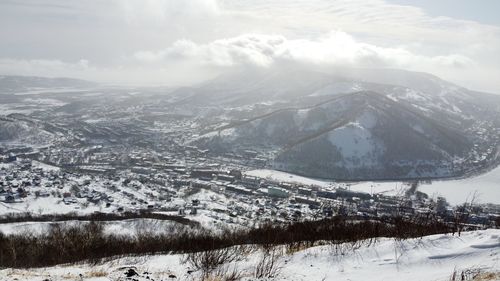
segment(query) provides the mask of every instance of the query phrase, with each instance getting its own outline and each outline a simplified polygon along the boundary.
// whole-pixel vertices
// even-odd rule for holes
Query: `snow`
[[[292,253],[285,253],[277,262],[281,267],[279,276],[267,280],[285,280],[294,281],[317,280],[344,280],[359,281],[374,280],[395,281],[448,280],[454,271],[460,272],[469,269],[479,269],[483,272],[498,272],[500,268],[499,264],[500,250],[500,230],[491,229],[461,233],[461,237],[449,235],[435,235],[400,241],[387,238],[380,238],[373,244],[364,243],[358,250],[351,250],[348,244],[343,245],[346,250],[341,254],[334,252],[330,245],[317,246]],[[18,270],[10,269],[0,270],[0,279],[4,279],[24,281],[29,280],[40,281],[50,277],[51,280],[122,280],[125,271],[132,267],[143,276],[133,277],[139,280],[173,280],[167,279],[170,274],[176,275],[176,280],[192,280],[199,272],[188,274],[189,266],[182,262],[183,255],[155,255],[153,256],[131,257],[121,258],[95,265],[86,264],[54,266],[54,267]],[[233,263],[231,268],[236,268],[244,276],[242,280],[257,280],[251,276],[261,253],[253,252],[247,256],[243,255],[240,260]]]
[[[235,128],[228,128],[230,129],[223,130],[219,132],[219,135],[224,138],[227,138],[228,141],[234,141],[237,137],[238,136]]]
[[[55,166],[50,165],[34,160],[31,161],[33,167],[41,168],[46,171],[60,171],[60,168]]]
[[[424,92],[423,94],[422,92],[407,88],[405,93],[401,96],[408,100],[417,101],[426,101],[427,99],[425,96]]]
[[[482,267],[492,269],[498,269],[498,256],[500,249],[499,230],[489,230],[466,233],[460,237],[441,235],[428,236],[422,239],[413,239],[398,242],[391,239],[382,239],[373,247],[363,247],[354,253],[349,253],[342,257],[332,257],[327,247],[320,247],[309,249],[294,256],[290,262],[293,266],[287,267],[287,274],[298,277],[290,280],[335,280],[447,280],[454,269],[464,269],[472,267]],[[376,273],[376,277],[372,274]]]
[[[245,175],[252,176],[275,181],[317,186],[325,188],[330,187],[339,187],[346,188],[353,191],[375,194],[396,195],[404,193],[407,189],[409,187],[407,183],[399,182],[375,182],[371,181],[353,182],[338,182],[309,178],[300,176],[289,173],[274,170],[264,169],[259,169],[255,170],[251,170],[244,173]]]
[[[350,93],[364,90],[365,89],[362,84],[361,86],[359,83],[353,82],[337,82],[329,85],[316,91],[309,96],[316,96],[335,95],[345,93]]]
[[[294,121],[297,126],[302,126],[302,125],[308,116],[310,110],[308,109],[300,109],[298,110],[297,110],[295,115],[294,116]],[[318,127],[316,126],[315,126],[313,127]]]
[[[66,105],[68,103],[63,102],[59,100],[48,98],[27,98],[23,100],[23,103],[29,104],[33,104],[41,106],[54,106],[54,107]]]
[[[418,188],[419,191],[426,193],[432,197],[443,196],[453,205],[464,203],[466,200],[470,200],[476,192],[476,203],[489,203],[500,204],[500,167],[477,177],[455,180],[441,180],[430,183],[422,183]],[[382,181],[342,182],[338,182],[322,180],[304,177],[284,172],[267,169],[258,169],[245,172],[246,175],[259,177],[265,179],[307,185],[314,185],[322,187],[337,187],[339,186],[348,188],[354,191],[376,194],[382,193],[386,195],[395,195],[402,194],[408,187],[407,183],[400,181]]]
[[[402,195],[409,187],[408,183],[398,182],[372,182],[366,181],[350,184],[349,185],[349,189],[353,191],[359,192],[363,192],[373,194],[382,194],[390,196]]]
[[[500,166],[480,176],[470,178],[455,180],[451,180],[435,181],[429,184],[424,184],[419,186],[418,190],[430,195],[443,196],[452,204],[459,204],[463,203],[467,200],[471,200],[476,192],[477,198],[476,202],[481,203],[491,203],[500,204]]]
[[[116,234],[133,236],[146,231],[157,234],[164,233],[168,233],[169,231],[173,231],[171,227],[178,224],[172,221],[151,219],[142,219],[130,219],[119,221],[110,221],[102,222],[104,229],[104,233],[109,234]],[[10,223],[0,224],[0,232],[7,235],[12,234],[26,233],[41,234],[47,231],[52,224],[71,225],[75,225],[81,223],[80,221],[66,221],[64,222],[30,222]]]
[[[20,96],[35,95],[40,95],[50,93],[48,94],[57,93],[72,93],[85,92],[86,90],[79,89],[75,88],[65,87],[61,87],[59,88],[33,88],[29,90],[25,91],[19,92],[14,93],[14,95]]]
[[[372,138],[370,131],[359,123],[350,123],[345,126],[339,128],[329,133],[328,138],[331,143],[336,146],[342,155],[343,159],[349,160],[350,159],[362,159],[363,164],[372,164],[368,160],[377,160],[372,158],[383,151],[377,143]],[[348,162],[347,161],[346,165],[353,164]]]
[[[314,185],[324,187],[330,186],[334,184],[334,182],[330,181],[317,180],[315,179],[300,176],[289,173],[274,170],[266,169],[255,169],[257,170],[252,170],[244,172],[245,175],[252,176],[275,181],[294,183],[308,185]]]
[[[422,134],[424,134],[424,131],[422,127],[418,124],[413,124],[415,125],[411,125],[412,129]]]
[[[101,206],[95,205],[89,205],[84,208],[78,205],[68,205],[64,204],[62,198],[52,197],[47,197],[43,198],[30,198],[30,200],[25,200],[19,203],[6,203],[0,202],[0,214],[16,213],[20,213],[29,212],[36,214],[63,214],[73,212],[77,212],[81,214],[90,214],[99,211],[103,211]]]
[[[38,109],[33,107],[28,106],[18,103],[15,103],[11,104],[0,104],[0,109],[1,115],[7,115],[16,113],[29,115],[30,114],[34,112],[34,111]]]
[[[228,141],[235,141],[238,136],[238,134],[235,128],[227,128],[229,129],[225,129],[218,131],[213,131],[205,134],[199,137],[199,139],[209,139],[214,138],[221,137]]]

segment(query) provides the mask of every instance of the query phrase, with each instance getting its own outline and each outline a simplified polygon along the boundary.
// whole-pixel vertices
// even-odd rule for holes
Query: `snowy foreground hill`
[[[341,255],[330,246],[318,246],[293,252],[286,252],[276,261],[280,268],[278,276],[270,279],[254,279],[254,269],[261,255],[258,251],[241,256],[241,260],[227,266],[242,273],[242,280],[397,280],[416,281],[429,280],[451,280],[452,273],[456,272],[458,280],[500,280],[500,230],[489,229],[489,230],[466,232],[459,237],[450,235],[434,235],[421,238],[401,241],[385,238],[379,238],[375,244],[361,246],[353,251],[347,244]],[[140,257],[122,258],[96,265],[81,264],[75,265],[66,265],[47,268],[19,270],[5,269],[0,271],[0,280],[39,280],[149,280],[198,280],[196,271],[192,272],[188,264],[182,262],[185,258],[181,255],[160,255]],[[467,279],[460,279],[463,272]],[[476,274],[482,276],[471,279]]]

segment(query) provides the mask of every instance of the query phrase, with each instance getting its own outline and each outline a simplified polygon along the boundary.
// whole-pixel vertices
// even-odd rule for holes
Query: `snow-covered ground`
[[[318,246],[292,253],[285,254],[277,260],[281,268],[279,276],[268,280],[339,280],[364,281],[368,280],[401,281],[420,281],[449,280],[454,271],[461,272],[468,269],[476,269],[482,272],[500,272],[500,230],[487,230],[462,233],[461,237],[448,235],[436,235],[402,241],[382,237],[375,244],[363,246],[356,250],[345,251],[343,255],[335,254],[330,245]],[[20,270],[6,269],[0,270],[0,279],[7,280],[81,280],[103,281],[108,280],[125,280],[125,273],[131,266],[140,276],[132,276],[137,280],[198,280],[193,278],[198,272],[187,273],[190,269],[188,264],[182,264],[182,255],[157,255],[152,256],[121,258],[98,265],[65,265],[46,268]],[[228,266],[241,272],[244,280],[258,280],[253,277],[253,271],[260,257],[260,252],[254,252],[247,255],[242,255],[240,260]]]
[[[32,88],[32,89],[20,92],[13,93],[13,95],[22,96],[27,96],[48,94],[59,93],[72,93],[85,92],[88,90],[69,87],[59,87],[55,88]]]
[[[457,180],[435,181],[430,184],[426,184],[419,186],[418,190],[426,193],[430,195],[437,195],[445,197],[447,201],[453,204],[458,204],[463,203],[467,200],[469,202],[476,192],[476,202],[483,203],[491,203],[500,204],[500,167],[498,167],[484,174],[474,177]]]
[[[251,176],[257,177],[270,180],[286,182],[301,184],[310,185],[315,185],[323,187],[333,186],[335,182],[314,179],[300,176],[289,173],[274,170],[266,169],[258,169],[256,170],[252,170],[245,172],[246,175]]]
[[[104,233],[109,234],[113,234],[128,235],[132,236],[143,233],[145,231],[152,233],[171,233],[178,223],[171,221],[151,219],[140,219],[130,219],[119,221],[110,221],[102,222],[104,229]],[[0,232],[6,235],[24,233],[43,234],[48,230],[51,224],[57,223],[63,225],[76,225],[82,222],[78,221],[66,221],[64,222],[28,222],[10,223],[0,224]]]
[[[313,185],[325,188],[345,188],[353,191],[364,192],[372,194],[377,194],[379,193],[387,195],[394,195],[403,194],[405,190],[409,187],[407,183],[401,182],[375,182],[371,181],[357,182],[336,182],[332,181],[309,178],[289,173],[267,169],[259,169],[255,170],[251,170],[244,173],[248,175],[270,180],[307,185]]]
[[[489,203],[500,204],[500,167],[498,167],[480,176],[456,180],[439,180],[419,185],[418,190],[426,193],[431,196],[443,196],[452,204],[460,204],[468,200],[469,202],[476,192],[476,203]],[[410,186],[407,183],[394,181],[388,182],[375,182],[371,181],[361,182],[336,182],[323,180],[313,179],[275,170],[263,169],[246,171],[245,174],[271,180],[324,187],[340,187],[347,188],[354,191],[365,192],[373,194],[380,193],[388,195],[394,195],[403,194],[405,190]]]
[[[403,195],[406,190],[410,187],[408,183],[402,182],[373,182],[367,181],[365,182],[349,183],[349,189],[353,191],[362,192],[366,192],[372,194],[381,194],[393,196],[399,195]]]

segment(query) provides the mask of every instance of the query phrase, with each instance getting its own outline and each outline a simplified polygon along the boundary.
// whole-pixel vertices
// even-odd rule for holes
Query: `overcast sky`
[[[500,93],[500,16],[500,1],[494,0],[304,0],[40,0],[1,0],[0,5],[0,74],[10,74],[77,77],[102,82],[123,84],[179,86],[194,83],[234,69],[247,66],[264,68],[284,63],[297,62],[326,67],[347,66],[400,68],[432,73],[458,84],[472,89]]]

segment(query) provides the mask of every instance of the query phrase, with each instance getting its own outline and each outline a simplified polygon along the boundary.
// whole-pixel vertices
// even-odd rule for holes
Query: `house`
[[[239,182],[242,185],[249,188],[257,189],[259,188],[261,183],[261,179],[260,178],[246,175],[244,176],[243,176]]]
[[[76,204],[77,202],[75,198],[68,197],[64,197],[66,198],[63,198],[63,202],[67,205],[72,204]]]
[[[319,207],[321,203],[320,201],[304,196],[295,196],[295,201],[296,203],[305,204],[312,206]]]
[[[236,180],[234,176],[228,174],[220,173],[216,175],[217,180],[221,181],[234,182]]]
[[[226,186],[226,190],[229,191],[241,194],[249,195],[253,194],[253,190],[246,188],[245,187],[231,184],[229,184]]]
[[[271,186],[267,188],[268,192],[267,192],[269,196],[276,197],[278,197],[285,198],[289,196],[289,191],[283,188],[272,186]]]
[[[11,194],[9,194],[5,196],[4,201],[6,203],[14,203],[15,201],[15,197]]]
[[[220,171],[217,170],[205,168],[200,168],[198,169],[193,169],[190,174],[192,178],[197,178],[212,179],[214,174],[216,174]]]

